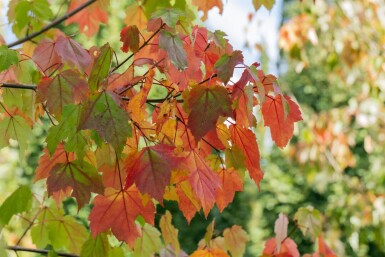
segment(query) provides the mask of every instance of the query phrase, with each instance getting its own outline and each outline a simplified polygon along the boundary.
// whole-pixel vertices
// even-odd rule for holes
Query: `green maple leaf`
[[[63,107],[62,119],[58,125],[50,127],[48,131],[46,139],[47,145],[50,155],[54,153],[57,147],[60,142],[65,140],[65,147],[66,151],[71,152],[76,152],[78,159],[82,159],[85,153],[85,149],[87,145],[87,137],[83,131],[77,131],[77,127],[79,123],[80,116],[81,110],[81,105],[75,105],[71,104]]]
[[[3,118],[0,122],[0,149],[4,147],[9,145],[9,139],[17,140],[19,145],[20,153],[21,157],[23,155],[27,146],[27,142],[32,132],[31,128],[23,118],[15,115],[16,116],[11,116]]]
[[[134,250],[133,257],[138,257],[151,256],[155,253],[159,253],[162,243],[160,237],[161,233],[154,227],[146,223],[142,229],[142,236],[137,239],[134,246]]]
[[[32,198],[32,194],[30,189],[26,186],[21,186],[8,197],[3,203],[0,207],[0,231],[2,227],[2,226],[7,225],[9,221],[13,215],[27,211],[28,211],[31,206]]]
[[[101,47],[99,56],[95,59],[88,81],[91,92],[93,92],[97,91],[100,87],[102,83],[109,73],[110,68],[112,60],[113,52],[112,48],[110,47],[108,43]]]
[[[84,104],[79,122],[78,129],[92,129],[97,131],[101,138],[113,146],[118,155],[121,153],[126,142],[127,137],[131,135],[131,127],[128,122],[129,118],[128,114],[119,106],[117,104],[108,93],[103,92],[93,96]]]
[[[81,248],[87,239],[89,234],[84,226],[80,224],[71,216],[64,216],[64,212],[56,207],[43,207],[38,216],[36,224],[32,227],[31,232],[32,241],[40,248],[45,248],[49,244],[53,246],[54,250],[59,250],[63,247],[74,254],[80,253]]]
[[[297,222],[299,227],[304,235],[305,236],[309,236],[314,240],[319,236],[322,231],[322,216],[320,212],[312,207],[313,206],[307,206],[306,208],[302,207],[298,209],[298,210],[294,216],[294,218]]]
[[[18,64],[18,56],[16,51],[9,49],[5,46],[0,46],[0,72],[4,70],[7,70],[11,65],[15,65]]]

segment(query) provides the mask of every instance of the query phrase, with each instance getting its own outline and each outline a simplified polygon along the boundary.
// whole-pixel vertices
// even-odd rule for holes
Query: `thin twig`
[[[49,24],[44,27],[40,30],[30,34],[27,36],[18,40],[7,45],[8,48],[15,46],[16,46],[32,39],[40,35],[71,17],[84,9],[90,5],[97,1],[98,0],[89,0],[75,9],[59,18],[53,21]]]
[[[16,84],[12,83],[1,83],[0,81],[0,88],[8,88],[25,89],[34,90],[34,91],[36,90],[36,86],[34,85]]]
[[[49,250],[41,249],[36,249],[23,247],[17,246],[7,246],[6,248],[7,250],[11,250],[16,252],[18,251],[27,252],[38,253],[46,255],[50,252]],[[56,254],[59,256],[70,257],[79,257],[79,255],[68,253],[57,252]]]

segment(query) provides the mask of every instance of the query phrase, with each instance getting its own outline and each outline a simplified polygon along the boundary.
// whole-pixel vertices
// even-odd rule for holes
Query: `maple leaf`
[[[174,156],[173,152],[175,147],[162,144],[157,145],[143,148],[139,153],[137,153],[133,160],[129,158],[129,162],[125,169],[127,173],[126,188],[130,186],[134,183],[142,193],[147,193],[162,203],[166,185],[170,184],[171,171],[178,166],[182,158]]]
[[[281,94],[275,97],[267,97],[265,101],[262,105],[262,112],[265,125],[269,127],[271,132],[272,138],[276,145],[282,148],[286,146],[290,139],[292,138],[294,129],[294,123],[303,119],[298,105],[294,102],[286,95],[283,101]],[[286,101],[289,107],[289,114],[285,116],[285,107]]]
[[[238,146],[238,147],[242,152],[245,157],[245,163],[251,177],[255,182],[258,186],[261,181],[263,177],[263,172],[260,166],[260,155],[258,146],[255,135],[251,130],[241,127],[237,125],[230,125],[230,130],[231,138],[234,144]]]
[[[7,46],[0,46],[0,72],[4,70],[6,70],[12,65],[17,65],[19,60],[17,52],[14,50],[10,49],[9,50]]]
[[[37,217],[36,223],[31,230],[31,235],[33,243],[40,248],[45,248],[49,244],[56,250],[62,249],[63,247],[76,254],[80,253],[82,246],[88,237],[88,233],[85,227],[77,222],[73,217],[64,215],[63,211],[55,207],[48,207],[44,206]]]
[[[114,147],[118,155],[120,154],[125,144],[127,138],[131,133],[131,127],[128,123],[129,116],[122,108],[118,106],[111,96],[107,92],[102,92],[91,97],[88,101],[84,103],[79,124],[78,129],[93,129],[97,131],[100,136]]]
[[[120,35],[120,41],[124,44],[121,48],[122,51],[126,53],[130,50],[134,53],[136,53],[139,49],[139,35],[140,33],[137,26],[136,25],[132,25],[126,27],[121,30]]]
[[[279,256],[286,257],[299,257],[300,255],[298,251],[296,243],[290,238],[287,238],[282,242],[280,250],[278,252],[276,242],[276,238],[272,238],[268,240],[267,240],[264,247],[263,254],[264,254],[268,256],[272,256],[281,257]]]
[[[147,23],[147,18],[142,5],[141,5],[136,2],[135,2],[129,6],[126,10],[126,17],[124,21],[127,26],[129,26],[133,25],[137,26],[140,31],[146,29]]]
[[[92,36],[99,31],[99,27],[101,23],[108,24],[108,14],[102,9],[106,9],[98,5],[98,1],[97,4],[92,5],[84,9],[71,17],[66,21],[66,25],[73,23],[77,23],[79,25],[80,31],[90,38]],[[68,8],[67,13],[70,12],[86,2],[86,0],[71,0]]]
[[[198,6],[198,10],[203,11],[204,14],[202,18],[203,21],[207,19],[207,17],[208,11],[214,7],[218,7],[220,15],[222,13],[223,9],[223,4],[221,0],[209,0],[205,1],[197,0],[193,0],[193,4],[196,6]]]
[[[151,18],[154,19],[159,18],[166,24],[171,28],[174,28],[179,20],[181,16],[185,16],[184,12],[183,11],[179,9],[174,7],[175,8],[160,8],[152,14]]]
[[[220,249],[212,249],[208,248],[208,249],[197,250],[190,255],[190,257],[230,257],[226,252]]]
[[[85,98],[88,91],[88,85],[87,83],[76,70],[66,70],[56,75],[53,79],[46,77],[41,80],[37,87],[37,101],[46,102],[46,105],[49,111],[54,114],[56,118],[60,120],[63,110],[64,106],[68,104],[74,103],[78,103]]]
[[[241,52],[241,51],[236,50],[238,51],[234,51],[231,55],[227,54],[223,54],[216,62],[213,67],[217,70],[218,74],[218,76],[226,85],[228,82],[233,74],[235,66],[238,64],[242,64],[243,62],[243,56]]]
[[[59,36],[57,40],[56,41],[55,49],[57,54],[61,57],[62,61],[67,63],[71,65],[75,65],[79,70],[84,71],[85,71],[88,66],[92,61],[92,59],[89,53],[84,49],[75,41],[69,37]]]
[[[313,206],[307,206],[306,208],[300,207],[297,211],[294,216],[294,218],[297,222],[298,226],[301,230],[305,236],[309,235],[314,241],[321,233],[322,229],[322,217],[320,212],[312,207]]]
[[[110,245],[108,241],[107,235],[105,233],[101,233],[95,238],[94,239],[91,235],[89,238],[83,245],[81,251],[80,256],[85,257],[106,257],[110,256],[111,250],[112,250]]]
[[[111,187],[117,189],[122,189],[124,186],[124,181],[127,176],[127,173],[119,167],[121,167],[124,165],[118,161],[117,160],[113,166],[105,164],[99,167],[99,169],[103,174],[102,173],[103,184],[107,187]]]
[[[235,225],[230,228],[225,229],[223,233],[225,244],[226,247],[231,254],[232,257],[242,257],[244,254],[246,248],[246,244],[249,240],[249,238],[247,234],[240,226]]]
[[[255,124],[254,120],[255,120],[253,113],[254,99],[254,93],[252,85],[245,86],[248,80],[243,78],[246,71],[242,75],[241,79],[237,83],[233,85],[232,97],[231,98],[234,103],[234,114],[236,123],[245,127],[250,127]]]
[[[201,58],[197,57],[192,45],[184,44],[184,48],[186,52],[187,56],[187,68],[181,71],[177,69],[174,65],[170,65],[167,67],[166,74],[171,81],[178,85],[179,90],[185,90],[191,82],[201,81],[202,79]]]
[[[319,252],[320,256],[327,257],[337,257],[337,256],[332,250],[325,242],[322,236],[320,234],[318,237],[318,244]]]
[[[40,158],[38,164],[38,166],[36,170],[34,179],[35,183],[37,181],[48,177],[50,173],[54,166],[60,163],[65,163],[69,161],[73,161],[74,159],[74,155],[65,151],[64,146],[63,144],[59,144],[53,154],[49,154],[48,148],[44,148],[43,153],[44,153]]]
[[[106,188],[104,195],[98,195],[94,200],[94,205],[89,216],[90,226],[93,237],[110,228],[112,232],[118,240],[124,241],[132,247],[134,246],[136,240],[141,234],[140,228],[135,224],[135,219],[140,215],[149,223],[154,225],[155,208],[152,202],[150,200],[143,204],[143,199],[136,187],[132,186],[126,190],[118,190],[111,188]]]
[[[275,226],[274,228],[276,243],[277,251],[280,252],[281,247],[282,243],[286,238],[287,237],[287,233],[288,223],[289,223],[288,219],[284,214],[280,213],[278,218],[275,222]]]
[[[184,181],[176,185],[176,193],[178,198],[179,206],[179,207],[189,224],[195,215],[200,209],[201,207],[201,203],[200,201],[194,193],[192,188],[188,181]]]
[[[91,195],[91,191],[99,194],[103,194],[103,186],[102,182],[101,177],[98,172],[94,166],[84,161],[74,160],[76,161],[57,164],[51,169],[50,174],[47,180],[47,186],[48,194],[51,195],[55,192],[62,191],[66,190],[68,187],[72,188],[72,196],[76,198],[78,204],[78,208],[80,209],[89,202]]]
[[[91,92],[94,92],[99,90],[102,83],[105,79],[109,73],[113,54],[113,50],[109,45],[107,42],[105,45],[101,47],[100,52],[96,59],[94,61],[89,77],[88,81]]]
[[[11,219],[13,215],[29,211],[32,205],[32,193],[29,187],[27,186],[22,186],[17,189],[9,196],[5,199],[5,200],[0,206],[0,214],[1,212],[0,221],[0,229],[2,229]]]
[[[216,85],[208,87],[198,85],[193,88],[190,92],[188,100],[188,105],[191,111],[188,117],[188,126],[193,134],[196,141],[197,142],[208,132],[216,127],[216,123],[220,115],[226,117],[232,116],[231,100],[228,95],[228,91],[224,87]]]
[[[214,204],[217,193],[217,189],[220,188],[220,183],[218,175],[214,172],[212,170],[205,161],[199,154],[196,150],[192,150],[189,154],[185,159],[179,166],[183,169],[189,171],[188,180],[196,196],[201,203],[206,217]]]
[[[175,255],[177,256],[181,250],[178,238],[178,231],[172,224],[172,218],[171,213],[167,210],[165,214],[161,218],[159,223],[159,227],[161,228],[162,235],[165,243],[167,244],[171,244],[172,245],[174,250],[175,250]]]
[[[60,142],[65,141],[64,143],[66,151],[71,152],[75,152],[78,159],[82,159],[84,157],[87,145],[88,144],[87,139],[88,137],[81,132],[77,132],[77,128],[80,117],[81,105],[76,105],[70,104],[63,107],[63,111],[61,117],[61,121],[55,126],[50,127],[48,130],[46,140],[47,144],[47,148],[52,156],[55,151],[57,146]]]
[[[32,59],[37,65],[45,75],[48,75],[56,68],[61,64],[61,60],[59,56],[56,51],[55,46],[56,45],[54,41],[46,39],[40,41],[38,45],[35,49],[33,54]]]
[[[16,115],[12,116],[4,117],[0,122],[0,149],[4,147],[9,145],[9,139],[17,140],[19,147],[20,151],[20,155],[23,156],[28,144],[29,138],[32,133],[30,126],[23,117]]]
[[[222,212],[227,205],[232,202],[236,191],[243,191],[243,182],[240,176],[236,173],[234,169],[221,169],[218,173],[221,183],[221,187],[217,189],[216,202],[218,209]]]
[[[182,41],[179,36],[171,33],[167,31],[163,31],[160,33],[159,40],[159,48],[160,48],[166,51],[170,60],[175,66],[178,70],[183,70],[187,68],[188,66],[186,53],[183,47]]]
[[[142,232],[140,237],[138,237],[135,243],[134,248],[133,257],[137,257],[152,256],[160,251],[162,244],[160,237],[160,233],[157,229],[152,226],[148,224],[144,224],[142,228]]]

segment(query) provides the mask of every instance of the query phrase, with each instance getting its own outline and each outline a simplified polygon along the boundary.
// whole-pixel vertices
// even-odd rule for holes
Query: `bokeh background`
[[[304,119],[296,128],[295,137],[283,151],[272,145],[268,129],[260,125],[257,137],[262,153],[262,166],[266,174],[259,191],[251,181],[246,182],[245,191],[237,194],[233,203],[221,214],[217,209],[211,212],[208,220],[198,214],[189,225],[173,204],[167,203],[165,208],[173,211],[175,225],[179,228],[182,248],[189,252],[193,251],[205,232],[206,226],[215,218],[218,231],[237,223],[248,231],[250,238],[245,256],[259,256],[262,252],[264,241],[274,235],[274,222],[280,212],[292,219],[299,207],[312,206],[323,214],[323,232],[325,239],[338,256],[385,256],[385,59],[385,0],[296,0],[288,1],[278,0],[270,11],[263,7],[255,13],[251,0],[225,0],[222,15],[217,8],[211,10],[205,23],[211,30],[219,29],[225,32],[234,48],[243,50],[246,63],[260,62],[265,70],[277,76],[282,90],[290,95],[300,104]],[[28,184],[31,180],[44,144],[43,140],[47,126],[34,128],[35,139],[29,144],[27,160],[19,160],[17,147],[0,149],[0,203],[21,184]],[[105,25],[92,41],[80,34],[77,39],[87,47],[109,41],[114,48],[119,48],[119,26],[115,26],[125,15],[120,6],[124,3],[111,0],[113,14],[108,29]],[[8,0],[2,0],[0,7],[0,32],[8,42],[15,37],[6,19]],[[296,229],[291,236],[296,242],[301,253],[312,252],[313,243],[302,236],[300,230]],[[74,200],[68,198],[64,205],[66,212],[75,215],[85,222],[89,209],[85,208],[78,214]],[[3,232],[3,238],[10,242],[17,239],[16,234],[20,228],[16,225]],[[76,33],[76,26],[70,27],[68,33]],[[54,8],[59,8],[57,1],[53,1]],[[296,225],[291,221],[289,230]],[[241,74],[234,74],[233,81]]]

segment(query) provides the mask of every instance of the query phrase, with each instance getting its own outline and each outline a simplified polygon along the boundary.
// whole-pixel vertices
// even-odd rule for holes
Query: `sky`
[[[271,11],[269,11],[262,6],[255,14],[250,23],[248,20],[248,13],[255,12],[251,0],[227,0],[224,5],[224,9],[222,15],[219,14],[219,10],[215,8],[210,11],[206,24],[210,30],[214,31],[218,29],[224,31],[228,36],[229,42],[233,45],[234,49],[243,51],[245,64],[249,65],[260,60],[259,52],[254,48],[245,48],[245,42],[248,41],[252,47],[256,43],[264,43],[264,48],[270,58],[269,67],[269,72],[277,75],[277,68],[275,64],[279,58],[278,39],[278,30],[280,25],[283,0],[276,0],[276,3]],[[235,77],[239,76],[239,74],[235,74]],[[248,27],[247,31],[244,30]]]

